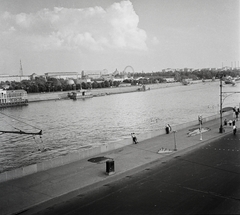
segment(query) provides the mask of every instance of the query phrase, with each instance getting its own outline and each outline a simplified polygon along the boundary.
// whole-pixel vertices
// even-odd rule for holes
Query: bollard
[[[114,165],[114,161],[112,158],[111,160],[107,160],[106,163],[106,173],[107,175],[111,175],[115,173]]]

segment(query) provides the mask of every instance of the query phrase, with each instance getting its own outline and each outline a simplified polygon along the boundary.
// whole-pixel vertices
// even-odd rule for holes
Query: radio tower
[[[19,69],[20,76],[23,76],[23,72],[21,60],[20,61],[20,71]]]

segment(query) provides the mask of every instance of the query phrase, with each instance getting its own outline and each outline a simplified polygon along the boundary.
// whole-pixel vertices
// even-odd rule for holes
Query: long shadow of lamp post
[[[175,135],[177,131],[175,130],[173,131],[174,137],[174,151],[177,151],[176,140],[176,139]]]

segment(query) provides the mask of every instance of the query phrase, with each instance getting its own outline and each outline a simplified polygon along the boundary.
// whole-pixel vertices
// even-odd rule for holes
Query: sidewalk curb
[[[158,158],[154,160],[126,171],[124,172],[119,173],[115,173],[115,174],[102,179],[102,180],[92,184],[82,187],[76,189],[49,200],[47,200],[31,206],[20,211],[11,215],[14,215],[20,214],[23,215],[30,215],[38,212],[47,208],[52,207],[52,206],[68,200],[77,196],[81,194],[89,192],[102,186],[113,182],[122,179],[130,174],[132,175],[137,173],[141,171],[154,165],[159,165],[163,162],[166,162],[178,156],[184,155],[193,152],[203,146],[211,142],[219,139],[231,133],[231,131],[229,131],[222,134],[219,134],[207,140],[204,140],[200,142],[199,143],[186,148],[179,151],[174,152],[170,154],[166,154],[166,156]]]

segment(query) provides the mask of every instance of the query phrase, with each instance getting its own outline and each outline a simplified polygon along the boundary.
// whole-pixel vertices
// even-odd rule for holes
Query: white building
[[[47,72],[49,73],[44,73],[44,74],[46,78],[49,77],[55,78],[58,79],[78,79],[80,76],[78,72]]]
[[[4,82],[9,81],[9,82],[13,81],[20,82],[23,80],[30,80],[30,76],[26,75],[21,75],[23,76],[17,75],[10,75],[0,74],[0,82],[2,81]]]
[[[80,78],[84,78],[97,79],[101,78],[101,77],[103,73],[103,71],[101,70],[83,70],[81,75],[82,77]]]

